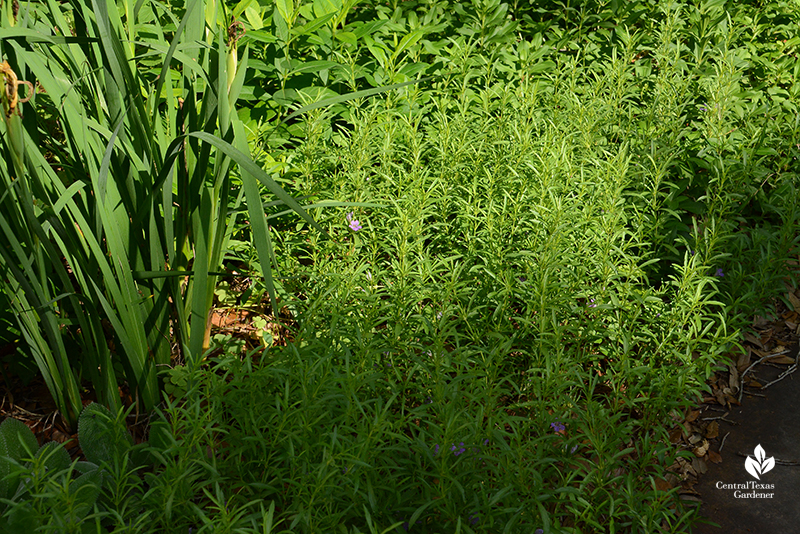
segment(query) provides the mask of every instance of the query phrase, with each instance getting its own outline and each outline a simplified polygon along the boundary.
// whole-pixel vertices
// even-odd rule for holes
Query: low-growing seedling
[[[111,479],[108,471],[116,471],[113,466],[125,463],[130,452],[138,453],[137,459],[145,458],[141,452],[133,449],[133,441],[120,419],[102,405],[91,403],[84,408],[79,417],[78,428],[78,441],[87,461],[71,461],[64,445],[51,441],[39,447],[35,436],[28,426],[16,419],[6,418],[0,426],[0,498],[2,514],[0,518],[7,533],[28,533],[48,524],[48,518],[56,517],[67,526],[68,532],[84,532],[83,521],[92,510],[101,492],[104,482]]]

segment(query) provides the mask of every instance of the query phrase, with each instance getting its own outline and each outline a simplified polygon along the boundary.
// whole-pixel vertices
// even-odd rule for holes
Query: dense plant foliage
[[[237,23],[216,3],[190,2],[169,42],[162,31],[152,34],[147,24],[172,14],[162,6],[137,7],[140,28],[132,23],[134,4],[126,3],[126,26],[112,3],[28,4],[4,32],[3,53],[15,62],[13,70],[6,61],[5,159],[1,215],[4,286],[17,315],[20,332],[70,427],[75,425],[80,408],[80,377],[89,378],[100,399],[113,408],[120,407],[117,377],[120,371],[147,411],[161,400],[156,367],[170,365],[173,342],[188,360],[209,347],[209,315],[216,279],[244,195],[254,209],[251,223],[258,248],[266,256],[269,245],[265,219],[261,213],[256,178],[313,224],[311,217],[249,158],[243,127],[234,113],[248,63],[246,48],[239,64]],[[27,98],[37,109],[23,122],[17,79],[35,78],[41,93],[34,98],[32,81]],[[244,186],[234,192],[230,180],[231,159],[239,164]],[[179,71],[171,68],[173,58],[185,67]],[[109,334],[118,350],[109,348]]]
[[[147,467],[128,465],[129,451],[119,451],[87,519],[72,531],[157,532],[687,532],[697,512],[658,484],[677,456],[665,428],[698,399],[713,368],[724,364],[754,312],[767,313],[786,283],[797,284],[785,267],[798,253],[798,90],[800,10],[795,2],[554,2],[345,0],[154,3],[34,2],[16,13],[3,1],[2,59],[7,59],[0,269],[20,342],[18,359],[36,362],[67,420],[78,421],[81,378],[89,378],[100,400],[120,414],[117,386],[126,381],[153,415]],[[211,330],[212,307],[252,312],[260,346]],[[47,506],[70,508],[68,493],[47,496]],[[292,330],[277,344],[269,327],[281,321]],[[6,499],[6,519],[30,506]],[[11,78],[42,88],[33,96]]]

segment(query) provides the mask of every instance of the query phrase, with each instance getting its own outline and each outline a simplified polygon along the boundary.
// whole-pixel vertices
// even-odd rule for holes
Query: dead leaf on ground
[[[708,460],[716,464],[722,462],[722,458],[720,454],[719,453],[709,449],[708,454]]]
[[[738,399],[731,395],[725,395],[726,403],[725,405],[729,407],[730,409],[730,405],[740,406],[741,404]]]
[[[708,468],[706,463],[703,459],[699,457],[695,457],[692,461],[692,466],[696,472],[700,474],[704,474],[707,472]]]
[[[745,340],[751,343],[756,346],[762,350],[766,349],[765,348],[762,343],[760,339],[756,338],[755,336],[748,332],[749,333],[745,333]]]
[[[739,385],[739,373],[736,367],[733,366],[729,366],[729,385],[732,390],[738,391]]]
[[[750,364],[751,357],[751,352],[748,347],[748,349],[739,355],[737,362],[736,367],[739,372],[743,372]]]
[[[673,486],[666,480],[662,479],[655,479],[654,483],[656,488],[656,490],[666,492],[672,489]]]
[[[759,315],[754,318],[753,327],[759,329],[763,329],[767,327],[770,323],[768,319],[764,317]]]
[[[718,437],[719,433],[719,425],[717,421],[712,421],[706,428],[705,433],[705,437],[711,439]]]
[[[704,439],[701,445],[693,450],[694,455],[699,458],[704,457],[708,451],[710,446],[708,440]],[[695,467],[696,471],[698,469]]]
[[[692,464],[688,462],[684,459],[679,457],[677,461],[680,467],[680,472],[684,481],[691,476],[696,477],[698,472],[694,469]]]
[[[799,312],[800,312],[800,298],[797,297],[793,291],[789,291],[788,293],[787,291],[787,298],[791,304],[793,310]]]

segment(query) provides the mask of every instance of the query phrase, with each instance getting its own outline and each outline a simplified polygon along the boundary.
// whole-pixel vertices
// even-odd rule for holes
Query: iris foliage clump
[[[795,284],[798,247],[798,54],[800,15],[794,2],[525,2],[493,0],[274,0],[152,2],[72,0],[2,4],[0,39],[5,84],[0,201],[0,296],[12,312],[0,320],[17,351],[7,369],[22,376],[34,369],[43,376],[67,426],[77,426],[85,386],[123,420],[122,386],[151,414],[148,441],[106,463],[96,499],[75,514],[72,469],[36,482],[41,491],[5,495],[0,510],[10,526],[51,509],[38,528],[68,532],[688,532],[698,512],[661,484],[678,455],[666,431],[702,396],[707,378],[737,351],[737,341],[755,313],[768,314],[787,284]],[[224,331],[216,311],[224,309],[255,325],[257,343]],[[39,468],[32,450],[26,460],[2,463],[21,481]]]

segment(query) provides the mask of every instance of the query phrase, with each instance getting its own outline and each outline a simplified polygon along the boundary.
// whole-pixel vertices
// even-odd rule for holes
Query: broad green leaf
[[[313,0],[314,12],[317,17],[322,17],[328,15],[334,15],[340,12],[342,8],[342,0]]]
[[[342,31],[335,33],[335,38],[349,45],[356,46],[357,42],[357,38],[355,34],[351,32]]]
[[[275,6],[283,20],[285,23],[289,24],[293,21],[294,17],[293,4],[293,0],[275,0]]]
[[[254,30],[261,30],[264,26],[263,20],[262,18],[260,9],[248,5],[244,12],[246,18]]]
[[[404,52],[408,49],[413,46],[421,39],[424,34],[424,30],[420,28],[411,32],[402,38],[397,48],[392,55],[392,60],[393,62]]]
[[[33,454],[40,447],[32,431],[23,422],[8,416],[0,425],[0,498],[10,498],[15,490],[18,482],[16,478],[8,478],[11,472],[12,465],[3,457],[7,457],[15,461],[19,461]]]
[[[231,19],[235,20],[239,19],[242,14],[249,8],[250,8],[253,3],[257,4],[256,0],[241,0],[234,8],[231,14]]]
[[[331,13],[317,17],[311,21],[301,26],[297,26],[292,29],[291,33],[298,36],[302,35],[306,35],[314,32],[318,29],[323,26],[335,16],[335,13]]]
[[[128,433],[123,422],[118,420],[116,416],[106,408],[96,403],[91,403],[85,407],[79,418],[78,437],[81,448],[89,462],[99,465],[112,465],[115,460],[121,460],[123,455],[132,447],[132,439]]]
[[[71,462],[69,454],[62,444],[51,441],[43,445],[36,454],[37,458],[45,460],[43,462],[49,473],[53,474],[67,469]]]
[[[349,24],[346,28],[356,36],[356,39],[360,39],[367,35],[371,35],[375,33],[386,24],[390,21],[386,19],[382,19],[365,23],[361,22]]]

